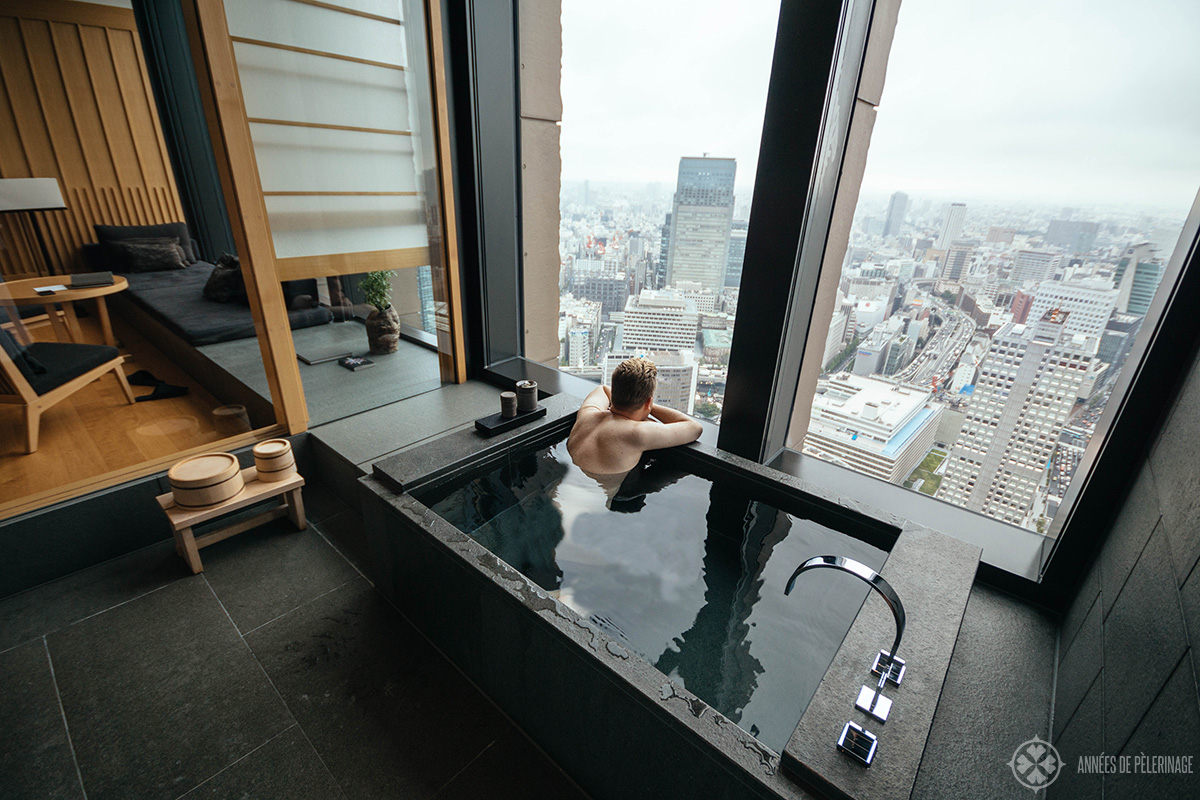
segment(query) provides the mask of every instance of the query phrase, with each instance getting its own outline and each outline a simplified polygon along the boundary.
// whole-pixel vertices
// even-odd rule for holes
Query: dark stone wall
[[[1064,771],[1048,793],[1056,798],[1159,796],[1194,796],[1200,789],[1200,775],[1144,773],[1079,774],[1080,756],[1191,756],[1200,763],[1200,701],[1197,691],[1194,645],[1200,641],[1200,494],[1200,369],[1194,366],[1146,460],[1129,465],[1135,480],[1091,569],[1061,622],[1054,710],[1053,740],[1064,761]]]

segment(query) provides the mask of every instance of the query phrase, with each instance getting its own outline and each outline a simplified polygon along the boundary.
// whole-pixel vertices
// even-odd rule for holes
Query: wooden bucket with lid
[[[236,457],[228,453],[208,453],[186,459],[173,466],[167,473],[176,505],[185,508],[201,508],[221,503],[234,497],[241,492],[244,486],[240,465]]]
[[[271,482],[283,480],[296,473],[297,469],[291,444],[287,439],[269,439],[254,445],[253,452],[258,476],[258,480]]]

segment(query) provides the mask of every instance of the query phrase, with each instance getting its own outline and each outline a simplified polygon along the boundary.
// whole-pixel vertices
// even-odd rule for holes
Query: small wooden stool
[[[249,467],[240,471],[245,485],[243,490],[229,500],[202,508],[184,508],[176,506],[172,493],[160,494],[156,499],[165,512],[172,527],[177,553],[184,558],[194,574],[202,572],[203,566],[197,550],[286,515],[299,530],[305,530],[307,525],[300,488],[306,483],[298,473],[283,480],[271,482],[257,480],[256,467]],[[281,504],[267,511],[240,522],[209,532],[198,537],[193,535],[193,527],[205,522],[276,496],[282,496]]]

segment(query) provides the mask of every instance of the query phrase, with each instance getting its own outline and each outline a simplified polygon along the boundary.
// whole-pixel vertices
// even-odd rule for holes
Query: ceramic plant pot
[[[370,353],[378,355],[394,353],[398,349],[400,325],[398,314],[392,305],[383,311],[374,308],[366,320],[366,326]]]

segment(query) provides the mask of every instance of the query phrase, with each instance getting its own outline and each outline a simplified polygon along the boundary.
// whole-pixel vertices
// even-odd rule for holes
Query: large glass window
[[[701,418],[720,421],[765,104],[780,4],[755,2],[736,9],[717,2],[635,3],[609,4],[563,3],[562,12],[561,220],[558,235],[558,274],[541,275],[527,258],[525,280],[558,280],[558,363],[562,371],[607,383],[614,367],[625,358],[643,354],[657,363],[659,379],[657,402]],[[526,308],[526,316],[554,313],[550,307]]]
[[[1116,379],[1151,308],[1200,180],[1195,134],[1200,102],[1177,88],[1200,84],[1200,65],[1189,55],[1200,12],[1194,4],[1165,0],[1134,6],[1104,3],[1081,12],[1076,3],[1021,2],[986,8],[945,0],[904,0],[848,238],[830,238],[821,279],[827,300],[813,321],[806,358],[820,360],[819,379],[801,385],[788,442],[803,453],[1036,533],[1048,533],[1093,433],[1113,394]],[[1153,41],[1153,54],[1130,43]]]

